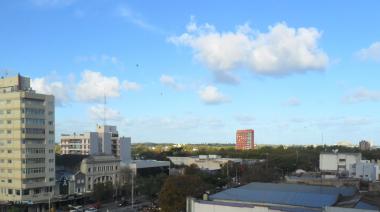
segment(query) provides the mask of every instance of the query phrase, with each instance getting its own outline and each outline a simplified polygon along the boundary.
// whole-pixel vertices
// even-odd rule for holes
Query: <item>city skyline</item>
[[[217,142],[234,143],[236,129],[254,129],[256,144],[334,144],[340,141],[349,141],[356,145],[362,140],[372,141],[376,145],[380,145],[380,133],[378,108],[380,101],[379,68],[380,60],[380,30],[375,27],[380,17],[376,9],[379,3],[374,1],[365,5],[339,1],[334,2],[324,1],[317,4],[294,1],[281,2],[273,1],[258,2],[242,1],[238,4],[226,1],[164,2],[120,1],[94,1],[90,4],[80,0],[27,0],[0,2],[0,25],[4,33],[0,33],[0,74],[31,76],[33,89],[40,93],[53,94],[56,98],[56,143],[61,133],[67,133],[91,131],[97,123],[103,124],[104,100],[106,95],[106,123],[117,126],[122,136],[132,137],[132,142],[155,142],[194,143]]]

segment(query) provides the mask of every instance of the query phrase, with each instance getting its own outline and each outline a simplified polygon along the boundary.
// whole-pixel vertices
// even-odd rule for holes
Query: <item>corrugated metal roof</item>
[[[337,187],[315,186],[292,184],[259,183],[250,183],[250,184],[236,188],[228,189],[210,196],[210,199],[215,200],[229,200],[245,202],[260,203],[265,203],[285,205],[303,206],[304,207],[321,208],[327,206],[331,206],[337,202],[339,195],[350,196],[354,195],[356,191],[354,188],[347,187],[335,188]]]
[[[377,206],[369,204],[370,203],[366,203],[362,201],[359,201],[355,206],[356,209],[362,209],[375,210],[379,210],[379,208]]]

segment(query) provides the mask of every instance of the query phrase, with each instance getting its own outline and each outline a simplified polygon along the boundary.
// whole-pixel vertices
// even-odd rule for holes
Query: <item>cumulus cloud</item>
[[[294,97],[292,97],[290,98],[284,102],[284,105],[289,106],[298,106],[302,103],[301,102],[298,98]]]
[[[364,48],[360,50],[357,52],[357,56],[362,60],[372,60],[378,62],[380,62],[380,42],[373,42],[368,48]]]
[[[139,90],[141,89],[141,85],[135,82],[131,82],[126,80],[123,83],[123,87],[128,91],[134,91]]]
[[[237,82],[236,76],[232,75],[230,71],[241,68],[248,68],[256,74],[278,76],[296,73],[301,73],[312,70],[317,71],[324,70],[329,63],[329,58],[318,45],[318,41],[322,33],[315,28],[294,28],[290,27],[285,23],[278,23],[273,26],[269,26],[268,31],[263,33],[255,31],[248,24],[238,26],[235,31],[220,32],[216,30],[215,26],[207,23],[202,25],[197,25],[193,19],[187,26],[187,32],[177,36],[168,37],[168,41],[177,45],[190,47],[193,51],[196,59],[213,71],[213,73],[226,82]]]
[[[370,90],[369,90],[365,88],[359,88],[350,94],[343,97],[343,102],[346,103],[355,103],[372,101],[373,102],[380,101],[380,91]]]
[[[161,81],[159,82],[166,86],[173,88],[177,90],[179,90],[183,89],[183,85],[182,85],[175,80],[175,78],[169,75],[164,75],[166,74],[162,75],[161,75],[159,80]]]
[[[219,91],[217,87],[209,85],[203,88],[199,91],[199,95],[202,101],[206,104],[214,105],[216,104],[220,104],[228,101],[228,98],[223,94]]]
[[[79,83],[76,88],[75,92],[76,96],[79,101],[96,101],[103,100],[104,96],[111,97],[116,97],[120,96],[120,88],[121,88],[119,80],[117,77],[108,77],[99,72],[89,70],[85,70],[81,75],[81,79]]]
[[[105,116],[106,120],[116,121],[124,119],[123,118],[119,111],[108,107],[104,107],[104,105],[98,104],[99,105],[91,106],[89,109],[89,114],[91,119],[96,120],[103,120]]]
[[[62,82],[58,81],[48,82],[51,81],[43,77],[41,78],[36,78],[31,80],[31,86],[36,92],[44,94],[54,95],[55,97],[56,105],[62,106],[63,105],[67,103],[70,99],[68,91],[69,89]]]

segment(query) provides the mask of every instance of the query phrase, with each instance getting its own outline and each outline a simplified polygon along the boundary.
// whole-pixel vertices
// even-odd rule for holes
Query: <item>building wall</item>
[[[117,154],[116,156],[120,157],[121,162],[125,164],[129,164],[131,161],[131,138],[129,137],[120,137],[118,143],[118,147]]]
[[[236,144],[235,148],[239,150],[243,150],[254,149],[254,130],[252,129],[249,129],[245,130],[237,130],[236,135]]]
[[[263,207],[244,204],[237,204],[234,206],[226,204],[226,203],[222,204],[218,204],[212,201],[203,201],[189,200],[190,199],[189,197],[187,204],[187,212],[279,212],[282,210],[277,210],[271,209],[267,207]]]
[[[322,172],[346,173],[348,174],[351,165],[361,161],[361,154],[359,153],[321,153],[320,156],[320,165],[319,167]]]
[[[55,170],[54,137],[55,132],[54,107],[54,97],[50,95],[37,94],[30,87],[30,79],[24,77],[18,76],[10,78],[0,79],[0,185],[0,201],[28,201],[35,202],[46,201],[52,194],[55,181]]]
[[[92,191],[96,183],[101,183],[112,182],[114,185],[118,181],[118,177],[120,169],[120,160],[115,157],[111,155],[100,155],[98,156],[91,156],[83,160],[81,164],[81,169],[80,167],[81,172],[85,174],[86,178],[85,182],[86,184],[86,192]]]
[[[89,133],[85,133],[77,134],[75,133],[70,135],[66,134],[62,134],[60,143],[61,149],[62,154],[74,154],[87,155],[98,154],[99,152],[99,139],[97,133],[93,132],[87,132]]]
[[[364,180],[367,181],[372,181],[370,182],[378,181],[380,172],[379,165],[376,163],[372,163],[369,161],[364,160],[357,163],[351,165],[350,170],[350,177],[351,177]]]

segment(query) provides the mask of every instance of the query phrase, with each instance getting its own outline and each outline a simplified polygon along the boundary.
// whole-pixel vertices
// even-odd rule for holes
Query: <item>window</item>
[[[28,189],[24,189],[26,190],[22,190],[22,194],[25,195],[29,195],[30,194],[30,190]]]
[[[13,194],[13,189],[8,189],[8,194],[11,195]]]
[[[20,190],[14,190],[16,191],[16,195],[18,195],[19,197],[20,193]]]
[[[10,154],[12,153],[12,150],[10,150],[6,151]]]
[[[12,160],[8,159],[8,162],[9,164],[12,163]]]
[[[12,183],[12,179],[8,179],[8,183]]]

